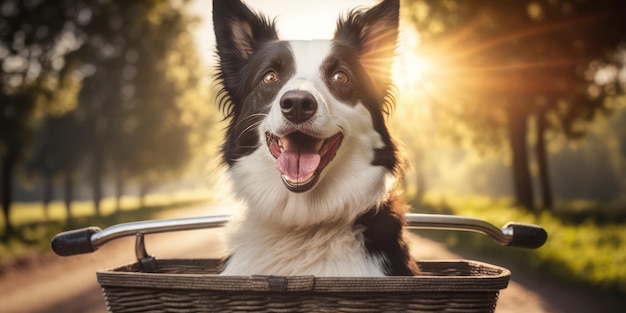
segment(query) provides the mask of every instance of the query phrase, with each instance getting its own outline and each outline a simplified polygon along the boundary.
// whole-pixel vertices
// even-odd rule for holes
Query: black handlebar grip
[[[96,233],[102,230],[97,227],[88,227],[85,228],[67,231],[56,235],[51,242],[52,249],[58,256],[68,256],[80,254],[90,253],[96,250],[91,244],[91,236]]]
[[[508,223],[504,228],[509,228],[513,230],[513,235],[511,241],[508,246],[520,247],[525,248],[535,249],[541,247],[546,242],[548,235],[546,231],[542,227],[535,225],[530,224],[512,223]]]

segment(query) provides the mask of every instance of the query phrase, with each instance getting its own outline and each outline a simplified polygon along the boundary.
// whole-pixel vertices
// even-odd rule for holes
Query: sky
[[[281,39],[328,39],[332,38],[338,18],[355,7],[370,7],[376,4],[377,0],[318,0],[314,1],[298,0],[249,0],[244,2],[256,12],[260,12],[271,18],[276,18],[279,35]],[[202,21],[194,33],[198,43],[198,47],[204,61],[211,65],[215,61],[213,52],[215,40],[212,23],[212,0],[194,0],[190,9],[192,13],[200,17]]]

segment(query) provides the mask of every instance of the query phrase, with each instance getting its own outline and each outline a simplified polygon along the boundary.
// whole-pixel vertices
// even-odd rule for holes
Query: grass
[[[622,206],[607,207],[597,203],[583,202],[559,203],[553,212],[545,212],[537,216],[515,207],[507,200],[497,200],[481,198],[466,198],[441,201],[426,201],[420,204],[414,204],[414,208],[421,213],[432,213],[451,214],[481,218],[495,225],[501,226],[510,221],[538,224],[545,228],[549,235],[547,243],[537,250],[529,250],[508,248],[503,252],[503,248],[479,235],[444,232],[419,233],[433,236],[454,248],[505,258],[518,264],[540,272],[553,278],[615,293],[626,294],[626,217],[626,207]]]
[[[72,218],[68,224],[66,220],[65,205],[61,202],[51,202],[47,218],[44,213],[44,209],[41,203],[15,203],[12,208],[11,219],[16,230],[16,234],[8,237],[4,236],[0,242],[0,272],[6,267],[34,253],[39,253],[50,250],[50,241],[53,236],[62,231],[90,226],[97,226],[102,228],[124,222],[173,217],[173,212],[177,208],[185,207],[195,203],[206,202],[211,200],[204,195],[193,193],[180,193],[164,195],[150,195],[146,197],[145,207],[141,208],[139,199],[135,197],[123,197],[121,204],[121,209],[117,212],[114,199],[110,198],[104,199],[101,204],[101,216],[94,215],[93,203],[89,201],[77,201],[72,204]],[[0,226],[0,232],[4,234],[4,226]]]
[[[416,212],[450,214],[480,218],[500,227],[510,221],[538,224],[544,227],[549,235],[547,243],[538,250],[504,248],[480,235],[471,233],[428,231],[419,233],[446,243],[453,249],[485,254],[503,258],[561,280],[626,295],[626,205],[611,206],[582,201],[558,203],[554,212],[545,212],[537,216],[515,207],[506,199],[498,200],[477,197],[440,200],[427,199],[420,203],[413,203]],[[139,199],[130,197],[123,198],[121,211],[116,211],[114,199],[105,199],[102,204],[102,216],[94,216],[92,202],[75,202],[72,207],[73,218],[68,226],[65,222],[65,209],[62,203],[54,202],[50,205],[49,216],[46,220],[40,203],[16,203],[12,212],[12,221],[20,234],[0,241],[0,270],[10,262],[35,251],[49,251],[49,242],[53,235],[64,230],[90,226],[104,227],[123,222],[172,217],[175,208],[210,199],[192,193],[162,196],[153,195],[146,198],[146,208],[139,208]]]

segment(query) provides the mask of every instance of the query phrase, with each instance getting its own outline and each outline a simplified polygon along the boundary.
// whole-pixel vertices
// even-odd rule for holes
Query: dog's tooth
[[[327,141],[324,141],[321,146],[318,150],[320,154],[321,155],[323,156],[327,151],[328,150],[328,146]]]
[[[321,152],[322,148],[325,146],[325,142],[327,141],[323,140],[318,140],[316,144],[316,150],[319,152]]]

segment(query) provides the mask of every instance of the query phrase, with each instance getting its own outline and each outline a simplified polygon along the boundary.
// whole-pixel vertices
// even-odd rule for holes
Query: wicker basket
[[[220,261],[213,259],[172,259],[156,261],[156,271],[149,273],[142,272],[139,265],[135,264],[97,273],[110,313],[131,312],[345,312],[493,312],[500,290],[507,287],[510,273],[507,269],[473,261],[437,261],[417,262],[423,274],[415,277],[387,277],[375,278],[292,276],[288,277],[270,276],[216,276],[221,267]]]

